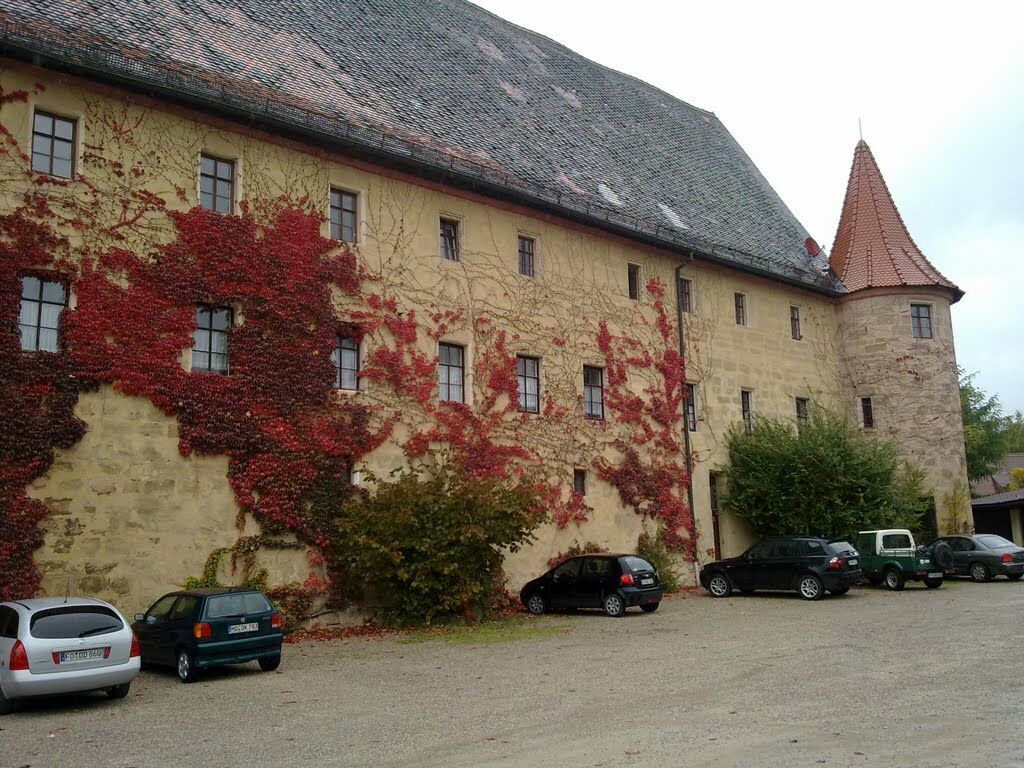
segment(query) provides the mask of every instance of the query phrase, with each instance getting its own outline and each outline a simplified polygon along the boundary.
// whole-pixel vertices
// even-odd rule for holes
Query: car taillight
[[[1012,562],[1013,560],[1013,556],[1009,553],[1004,553],[1001,558],[1002,562]]]
[[[194,636],[196,639],[200,639],[212,637],[212,629],[209,623],[202,623],[194,624],[193,631]]]
[[[624,585],[630,586],[634,586],[634,576],[630,573],[625,573],[620,576],[620,583]]]
[[[833,570],[842,568],[846,563],[846,559],[842,557],[834,557],[830,559],[827,565],[828,568]]]
[[[141,657],[141,650],[139,642],[137,637],[132,632],[132,637],[130,651],[130,658]]]
[[[9,670],[14,671],[23,671],[29,669],[29,663],[25,647],[21,641],[17,640],[12,648],[9,661]]]
[[[271,617],[271,627],[275,629],[280,629],[282,626],[282,620],[280,614],[274,613]]]

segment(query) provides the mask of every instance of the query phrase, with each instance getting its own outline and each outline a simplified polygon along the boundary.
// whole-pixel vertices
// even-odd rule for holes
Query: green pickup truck
[[[922,581],[928,589],[935,589],[942,585],[946,572],[953,568],[953,556],[951,548],[943,542],[937,542],[929,547],[917,547],[910,531],[904,528],[859,532],[856,538],[855,546],[860,556],[861,567],[867,580],[874,585],[884,584],[891,590],[903,590],[906,581]]]

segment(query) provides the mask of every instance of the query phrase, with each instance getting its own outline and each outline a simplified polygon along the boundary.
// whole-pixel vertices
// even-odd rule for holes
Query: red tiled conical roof
[[[913,241],[894,203],[867,142],[860,140],[856,147],[850,176],[840,219],[830,258],[832,268],[850,292],[879,287],[941,287],[951,291],[956,302],[964,293],[932,265]]]

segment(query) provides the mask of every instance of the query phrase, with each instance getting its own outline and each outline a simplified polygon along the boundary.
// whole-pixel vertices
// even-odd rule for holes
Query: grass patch
[[[435,640],[459,644],[495,644],[560,635],[566,633],[570,627],[566,623],[552,623],[545,620],[522,616],[516,616],[485,621],[477,625],[438,627],[414,630],[402,636],[400,641],[404,643],[417,643]]]

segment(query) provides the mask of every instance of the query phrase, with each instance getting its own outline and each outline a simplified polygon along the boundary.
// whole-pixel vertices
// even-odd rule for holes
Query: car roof
[[[248,593],[260,592],[259,590],[246,587],[206,587],[202,588],[198,588],[181,590],[167,594],[201,597],[209,597],[227,594]]]
[[[94,606],[113,607],[112,605],[99,599],[87,597],[70,596],[66,597],[51,597],[29,598],[4,602],[3,605],[18,606],[29,611],[35,611],[64,606],[72,607],[79,606]]]

